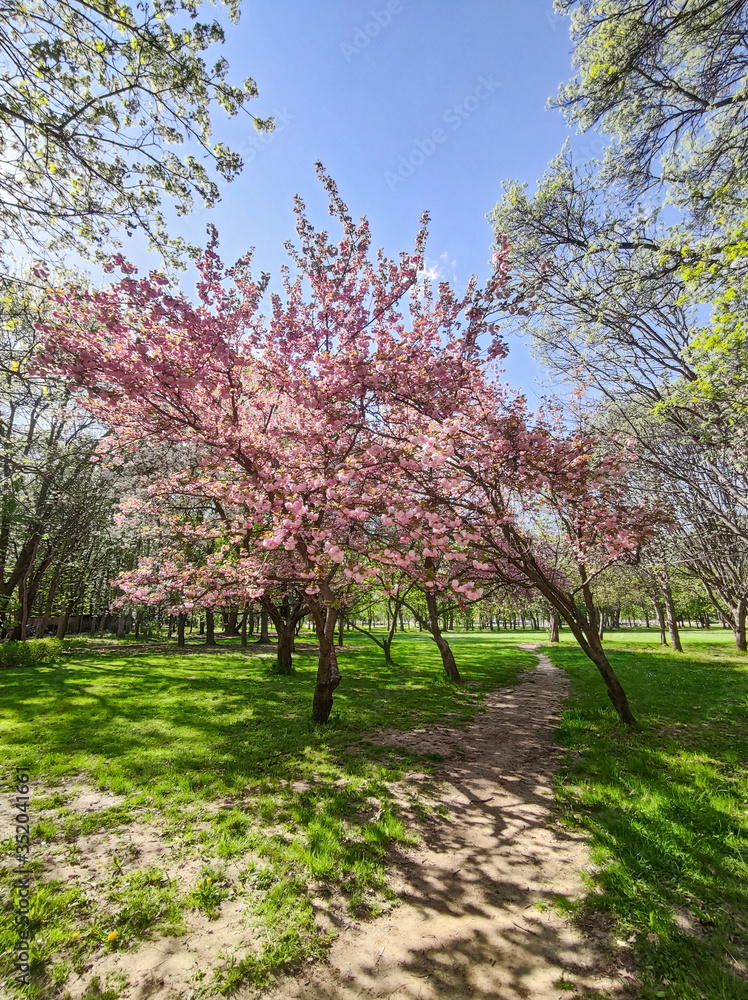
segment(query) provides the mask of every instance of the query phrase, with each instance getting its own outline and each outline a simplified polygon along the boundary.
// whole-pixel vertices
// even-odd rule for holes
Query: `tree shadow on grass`
[[[268,895],[301,903],[309,892],[342,891],[354,913],[364,914],[382,905],[388,894],[382,857],[387,847],[408,837],[398,817],[404,803],[395,800],[391,784],[415,766],[421,773],[435,757],[398,746],[368,746],[363,754],[355,752],[362,734],[382,727],[409,728],[439,721],[453,727],[468,722],[482,696],[511,680],[535,658],[521,651],[494,648],[472,638],[465,646],[464,673],[473,683],[469,695],[445,682],[433,644],[417,639],[400,642],[397,667],[385,667],[377,651],[355,650],[345,653],[341,664],[344,674],[330,726],[314,728],[309,717],[316,664],[311,656],[296,656],[296,672],[288,677],[271,673],[268,660],[245,655],[163,655],[75,656],[56,666],[1,672],[0,683],[4,689],[0,743],[7,761],[27,764],[32,775],[32,795],[61,779],[93,781],[99,789],[123,795],[125,807],[144,806],[151,812],[138,814],[159,825],[175,846],[199,827],[200,852],[225,860],[253,857]],[[87,818],[86,834],[95,833],[98,813]],[[102,832],[111,817],[101,812]],[[73,840],[77,829],[67,824]]]
[[[703,995],[713,1000],[748,999],[748,719],[746,689],[747,659],[733,652],[693,646],[682,656],[654,649],[613,648],[609,656],[635,707],[641,726],[632,733],[623,732],[599,695],[597,678],[573,649],[553,650],[553,660],[567,669],[572,679],[572,706],[566,714],[559,736],[569,750],[559,781],[558,798],[566,817],[590,836],[600,868],[590,879],[594,891],[587,899],[587,913],[604,912],[616,919],[624,937],[635,936],[634,949],[646,982],[661,985],[664,978],[678,998],[698,1000]]]
[[[492,697],[493,710],[458,735],[440,730],[444,759],[436,771],[440,798],[449,815],[429,815],[420,823],[421,847],[415,852],[399,847],[388,856],[392,881],[402,883],[398,892],[402,905],[390,915],[345,935],[332,950],[333,971],[321,969],[304,982],[281,987],[277,996],[322,1000],[349,1000],[357,996],[447,997],[512,998],[555,995],[556,983],[571,975],[580,989],[607,976],[609,963],[596,944],[608,938],[608,926],[585,942],[554,910],[559,898],[579,888],[575,869],[586,861],[580,836],[550,828],[551,778],[556,762],[552,738],[560,681],[556,673],[542,668],[514,691]]]
[[[222,774],[231,776],[231,781],[256,778],[257,767],[271,760],[282,770],[284,757],[292,758],[314,748],[342,748],[366,728],[393,724],[404,727],[449,716],[452,723],[466,721],[472,711],[440,677],[434,654],[417,642],[410,644],[402,667],[389,668],[379,663],[377,655],[367,651],[348,654],[343,661],[344,681],[338,690],[330,726],[313,728],[309,719],[316,664],[310,656],[296,656],[296,672],[285,677],[272,673],[267,661],[242,654],[217,657],[209,654],[129,656],[102,659],[80,656],[52,666],[1,671],[3,741],[14,756],[32,757],[38,771],[45,771],[45,756],[69,753],[73,771],[84,756],[89,770],[105,758],[114,774],[135,779],[143,776],[144,754],[154,751],[159,764],[189,771],[211,770],[219,787]],[[529,660],[522,654],[496,650],[474,658],[473,675],[487,688],[499,686]],[[171,746],[171,761],[160,753]]]

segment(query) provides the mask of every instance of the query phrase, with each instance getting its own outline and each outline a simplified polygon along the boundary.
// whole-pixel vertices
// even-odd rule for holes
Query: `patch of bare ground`
[[[220,885],[228,888],[228,898],[222,899],[217,916],[212,920],[196,909],[184,913],[184,931],[176,936],[162,936],[156,927],[152,935],[121,950],[108,949],[103,942],[89,954],[79,974],[71,973],[59,995],[77,1000],[86,994],[94,977],[105,987],[114,985],[122,1000],[174,1000],[192,995],[213,970],[225,966],[235,956],[242,957],[261,948],[251,921],[245,918],[246,901],[239,894],[239,874],[251,858],[245,854],[240,864],[220,863],[224,873]],[[182,844],[166,835],[158,826],[144,821],[76,836],[68,840],[61,836],[35,843],[34,860],[41,863],[37,885],[55,880],[67,887],[78,888],[100,919],[104,932],[116,926],[109,894],[114,873],[120,878],[146,870],[163,872],[163,881],[181,894],[193,890],[206,862],[215,860],[204,856],[199,844]],[[54,801],[55,806],[36,808],[34,819],[55,816],[55,807],[63,809],[65,818],[77,819],[126,802],[125,798],[99,791],[75,777],[52,786],[35,789],[39,802]],[[9,796],[0,796],[0,840],[12,836],[14,814],[5,806]]]
[[[140,943],[137,949],[118,952],[103,952],[88,964],[82,975],[71,978],[65,985],[72,1000],[80,1000],[94,976],[104,983],[120,976],[125,984],[120,989],[120,996],[126,1000],[173,1000],[193,995],[206,972],[224,965],[234,956],[243,957],[250,951],[260,951],[252,931],[245,921],[243,900],[237,898],[223,901],[218,917],[212,920],[195,911],[188,918],[186,934],[175,937],[159,937]]]
[[[55,785],[33,788],[31,800],[31,814],[34,821],[39,818],[54,815],[58,807],[62,807],[71,814],[76,813],[82,816],[125,804],[125,799],[110,792],[97,790],[76,777],[62,779]],[[11,839],[15,836],[15,819],[17,811],[14,806],[14,797],[3,794],[0,798],[0,841]]]
[[[608,926],[576,928],[553,907],[558,897],[577,898],[584,890],[580,872],[591,867],[583,838],[552,823],[552,777],[558,753],[553,734],[561,702],[567,691],[566,677],[542,654],[537,668],[525,674],[515,688],[499,691],[486,698],[485,709],[465,731],[436,726],[413,732],[388,731],[375,737],[376,743],[395,744],[445,757],[434,779],[415,774],[408,778],[429,783],[429,802],[444,807],[420,823],[421,847],[400,849],[390,857],[391,882],[402,903],[383,917],[344,928],[330,951],[329,960],[283,980],[265,996],[269,1000],[347,1000],[391,997],[400,1000],[467,1000],[554,1000],[595,991],[617,995],[633,980],[611,944]],[[249,998],[251,991],[239,992],[236,997]]]

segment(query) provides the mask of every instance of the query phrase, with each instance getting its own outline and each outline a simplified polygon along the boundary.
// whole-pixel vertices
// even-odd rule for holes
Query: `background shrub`
[[[23,641],[11,641],[0,643],[0,668],[7,668],[25,666],[35,666],[56,661],[61,655],[63,648],[63,641],[53,638],[42,638]]]

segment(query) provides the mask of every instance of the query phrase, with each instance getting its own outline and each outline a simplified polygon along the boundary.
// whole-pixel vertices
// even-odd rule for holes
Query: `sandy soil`
[[[266,994],[267,1000],[348,1000],[363,998],[418,1000],[482,998],[496,1000],[568,998],[594,989],[615,994],[631,979],[608,945],[603,927],[584,937],[552,909],[556,896],[574,897],[583,891],[580,871],[590,867],[584,841],[550,822],[551,780],[558,753],[553,741],[554,724],[567,684],[565,676],[542,654],[537,669],[526,673],[514,690],[503,690],[488,697],[487,708],[465,732],[436,726],[419,733],[384,732],[376,742],[397,743],[445,754],[437,776],[440,782],[438,798],[449,810],[449,817],[434,819],[423,832],[423,847],[404,850],[392,858],[391,869],[402,903],[386,916],[344,929],[331,949],[328,964],[309,967],[307,974],[288,979]]]

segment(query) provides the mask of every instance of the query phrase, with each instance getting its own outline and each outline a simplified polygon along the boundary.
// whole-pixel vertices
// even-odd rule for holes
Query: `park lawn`
[[[560,646],[546,645],[543,650],[571,677],[571,691],[558,737],[567,750],[556,780],[557,809],[562,820],[586,832],[596,870],[588,879],[589,893],[575,912],[582,926],[609,922],[614,947],[630,949],[641,985],[640,1000],[744,1000],[748,995],[748,658],[734,649],[731,633],[721,630],[683,630],[684,655],[660,648],[655,631],[634,630],[608,634],[605,649],[626,690],[640,725],[628,733],[617,721],[596,671],[567,636]]]
[[[469,686],[456,689],[445,680],[436,648],[426,637],[411,633],[397,636],[392,652],[397,665],[387,667],[374,644],[351,633],[340,661],[343,677],[328,726],[314,728],[310,720],[316,658],[297,654],[292,676],[277,676],[268,649],[132,653],[125,644],[108,654],[77,651],[58,664],[0,671],[0,747],[7,776],[15,765],[31,772],[32,855],[36,886],[31,908],[34,986],[21,988],[28,997],[64,997],[69,976],[83,971],[109,950],[129,951],[148,939],[188,933],[190,913],[217,919],[226,900],[243,905],[248,927],[262,946],[232,954],[214,968],[202,970],[195,990],[228,993],[242,981],[262,987],[276,970],[322,955],[332,936],[315,919],[314,899],[330,899],[356,915],[379,913],[395,900],[386,880],[384,854],[389,845],[411,837],[401,819],[404,787],[408,809],[420,816],[431,808],[427,798],[398,784],[409,769],[428,770],[436,761],[401,749],[361,743],[367,732],[386,727],[408,729],[438,721],[460,726],[472,719],[486,693],[513,681],[519,670],[534,665],[535,657],[478,632],[454,638],[455,654]],[[0,930],[0,975],[11,975],[16,940],[10,894],[6,891]],[[168,847],[169,865],[140,864],[138,842],[148,830]],[[119,854],[101,848],[102,870],[86,862],[86,851],[117,839]],[[120,987],[92,980],[87,996],[117,998]],[[12,840],[5,840],[4,890],[13,881]],[[75,808],[83,793],[104,795],[105,808]],[[11,787],[6,776],[2,790],[10,809]]]

